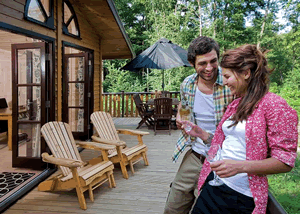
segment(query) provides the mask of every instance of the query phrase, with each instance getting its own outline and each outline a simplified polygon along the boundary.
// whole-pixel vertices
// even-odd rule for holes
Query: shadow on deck
[[[121,169],[117,167],[114,169],[114,173],[117,186],[116,188],[111,189],[105,184],[94,190],[95,203],[93,203],[89,200],[88,191],[85,194],[88,209],[84,211],[80,209],[75,189],[69,191],[59,192],[40,192],[35,188],[6,211],[5,214],[16,213],[88,213],[123,214],[158,213],[162,213],[163,211],[170,184],[173,179],[181,161],[182,155],[176,164],[172,163],[171,156],[180,131],[176,130],[172,130],[170,136],[167,130],[159,130],[155,137],[153,130],[148,130],[147,126],[142,126],[139,130],[150,132],[150,135],[146,135],[143,139],[148,148],[148,152],[149,166],[144,166],[143,160],[135,165],[135,173],[133,176],[128,167],[129,179],[127,180],[122,177]],[[117,128],[135,129],[141,118],[113,118]],[[130,146],[137,144],[137,139],[133,136],[120,135],[121,140],[123,140]],[[91,156],[97,156],[98,152],[90,150],[81,151],[82,159],[86,160],[91,158]],[[58,173],[57,171],[53,176]]]
[[[154,130],[149,130],[144,124],[139,130],[150,132],[150,135],[146,135],[143,139],[148,148],[148,152],[149,166],[144,166],[143,160],[134,166],[135,171],[135,175],[132,175],[128,166],[129,179],[127,180],[122,177],[121,169],[117,167],[113,170],[117,186],[116,188],[110,189],[107,183],[94,190],[95,203],[92,203],[89,199],[87,190],[85,194],[88,210],[80,210],[75,189],[69,191],[57,192],[40,192],[35,188],[6,211],[5,214],[38,213],[48,214],[61,213],[92,213],[115,214],[133,214],[156,213],[163,213],[165,203],[169,190],[169,186],[172,181],[184,155],[183,153],[176,164],[172,163],[171,158],[177,138],[179,134],[180,130],[172,130],[170,136],[167,130],[159,130],[154,137]],[[135,129],[141,118],[113,118],[117,128]],[[277,214],[287,214],[284,210],[272,195],[269,195],[268,213]],[[80,153],[84,161],[100,155],[97,151],[85,150]],[[137,144],[137,139],[133,136],[120,135],[121,140],[123,140],[130,146]],[[51,176],[58,175],[58,171]]]

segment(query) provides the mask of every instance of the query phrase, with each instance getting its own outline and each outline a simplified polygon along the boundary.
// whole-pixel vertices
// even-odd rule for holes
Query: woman
[[[269,83],[268,78],[270,71],[267,66],[267,62],[262,52],[255,47],[257,46],[248,44],[228,51],[223,55],[221,63],[223,77],[223,81],[237,97],[228,107],[215,133],[209,153],[217,153],[212,145],[220,145],[222,148],[222,159],[212,163],[205,162],[199,177],[198,187],[201,192],[194,207],[192,213],[266,213],[267,202],[268,198],[268,184],[266,175],[272,174],[289,172],[294,166],[297,154],[297,142],[298,136],[297,129],[298,119],[296,111],[289,106],[284,99],[268,91],[268,87]],[[188,134],[197,137],[201,137],[202,133],[202,129],[195,125],[185,121],[184,126],[188,124],[194,126]],[[212,186],[207,183],[213,178],[212,170],[218,175],[224,184],[220,186]]]

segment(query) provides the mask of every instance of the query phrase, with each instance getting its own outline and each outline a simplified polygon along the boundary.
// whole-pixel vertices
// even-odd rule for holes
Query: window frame
[[[26,2],[24,12],[24,19],[31,22],[38,24],[42,26],[50,29],[55,30],[54,23],[54,0],[49,0],[49,16],[47,16],[47,14],[45,10],[41,1],[39,0],[35,0],[41,7],[42,12],[46,20],[45,22],[42,22],[38,20],[28,16],[29,8],[29,6],[32,0],[26,0]]]
[[[77,16],[73,7],[69,0],[63,0],[62,3],[62,14],[63,16],[62,21],[63,19],[62,26],[62,30],[63,34],[70,36],[74,38],[80,39],[81,40],[80,34],[80,30],[78,21]],[[78,35],[73,34],[69,32],[68,27],[72,21],[73,19],[76,28],[78,32]],[[65,4],[67,5],[71,13],[72,13],[70,17],[67,22],[66,24],[65,21],[65,13],[64,15]]]

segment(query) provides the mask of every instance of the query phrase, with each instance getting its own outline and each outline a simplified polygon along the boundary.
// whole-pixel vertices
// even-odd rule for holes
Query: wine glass
[[[190,112],[190,114],[185,116],[185,118],[184,116],[185,120],[192,122],[196,121],[194,119],[194,112]],[[193,126],[189,124],[184,124],[184,126],[183,127],[186,132],[190,132],[191,131]],[[196,139],[197,138],[193,136],[189,136],[190,139],[189,142],[190,143],[194,142]]]
[[[206,160],[210,163],[223,159],[222,158],[221,152],[222,150],[220,146],[220,145],[212,145],[210,149],[213,153],[206,151]],[[212,186],[219,186],[225,183],[220,179],[220,177],[214,172],[213,171],[214,175],[214,179],[208,182]],[[214,151],[216,151],[217,150],[216,154]]]

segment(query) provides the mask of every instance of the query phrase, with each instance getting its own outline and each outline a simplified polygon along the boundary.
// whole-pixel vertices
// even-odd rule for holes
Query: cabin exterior
[[[48,167],[41,159],[41,153],[47,151],[46,145],[40,134],[40,127],[47,122],[55,120],[69,123],[72,129],[73,135],[78,139],[85,140],[91,137],[92,129],[89,118],[92,112],[99,110],[102,97],[102,59],[121,59],[134,57],[130,41],[124,29],[112,0],[0,0],[0,7],[0,85],[0,97],[5,98],[8,104],[12,120],[11,131],[12,166],[20,168],[44,169]],[[27,142],[19,144],[21,140]]]

